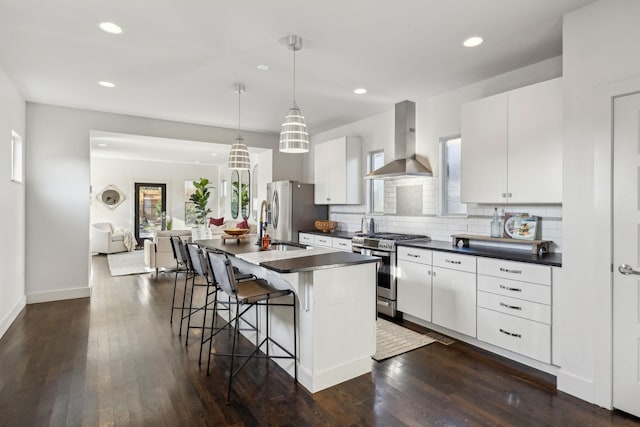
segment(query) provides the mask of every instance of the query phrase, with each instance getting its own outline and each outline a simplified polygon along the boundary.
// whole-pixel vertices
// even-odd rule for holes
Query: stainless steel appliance
[[[391,233],[374,233],[376,234],[359,235],[352,237],[352,251],[364,255],[377,256],[381,258],[378,269],[377,280],[377,306],[378,312],[392,317],[396,317],[398,313],[396,303],[397,286],[396,265],[396,242],[402,241],[419,239],[423,241],[431,240],[428,236]]]
[[[328,219],[328,207],[324,205],[314,205],[314,185],[292,181],[275,181],[267,184],[268,222],[272,225],[273,229],[271,236],[273,240],[298,242],[298,231],[313,230],[315,219]]]

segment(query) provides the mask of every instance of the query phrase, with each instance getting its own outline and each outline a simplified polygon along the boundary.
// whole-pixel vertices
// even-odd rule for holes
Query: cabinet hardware
[[[428,275],[432,275],[432,271],[430,270],[426,273],[428,273]]]
[[[633,274],[636,275],[640,275],[640,271],[638,271],[634,270],[631,266],[626,264],[623,264],[618,267],[618,270],[621,274],[625,275],[629,275]]]
[[[434,276],[436,276],[436,272],[434,271],[432,272],[432,276],[436,277]]]
[[[420,258],[420,255],[409,253],[406,254],[410,257],[419,258]]]
[[[522,337],[521,334],[512,333],[505,330],[501,328],[498,330],[502,333],[513,337],[520,338]]]
[[[522,271],[520,270],[516,270],[504,268],[500,268],[499,270],[503,272],[511,273],[516,274],[522,274]]]
[[[508,305],[508,304],[501,302],[500,301],[500,306],[511,309],[516,310],[522,310],[522,307]]]
[[[457,265],[461,264],[461,261],[457,261],[453,260],[445,259],[445,262],[453,264],[459,264]]]
[[[522,289],[516,288],[514,288],[508,287],[504,285],[500,285],[500,288],[503,289],[510,291],[518,292],[522,292]]]
[[[501,193],[501,197],[504,198],[506,198],[506,193]]]

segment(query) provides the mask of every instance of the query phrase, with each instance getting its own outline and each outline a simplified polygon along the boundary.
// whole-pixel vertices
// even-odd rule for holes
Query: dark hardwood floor
[[[339,426],[376,425],[384,426],[475,425],[498,426],[638,426],[639,420],[617,412],[610,412],[551,389],[546,376],[520,370],[488,354],[461,343],[446,346],[436,343],[373,365],[373,372],[313,395],[298,386],[273,363],[262,360],[251,361],[236,379],[231,406],[225,404],[225,380],[229,361],[222,356],[213,360],[211,377],[198,367],[198,331],[192,331],[188,349],[177,333],[178,321],[170,327],[169,318],[173,274],[161,274],[157,281],[152,274],[111,278],[104,255],[93,257],[94,285],[92,298],[31,305],[25,309],[0,341],[0,426],[130,425],[167,426],[229,425],[240,426],[270,425],[293,426],[316,425]]]

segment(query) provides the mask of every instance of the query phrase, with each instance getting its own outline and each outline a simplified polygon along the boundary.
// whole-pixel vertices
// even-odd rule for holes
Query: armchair
[[[178,237],[187,242],[191,241],[192,234],[191,230],[172,230],[168,231],[156,231],[154,237],[153,241],[147,239],[144,242],[144,256],[145,264],[150,268],[156,270],[156,277],[160,268],[167,269],[174,269],[176,264],[170,239],[170,236]]]
[[[135,246],[135,240],[129,231],[127,232],[123,230],[118,230],[110,223],[95,223],[91,225],[90,241],[92,253],[97,253],[108,254],[133,250]]]

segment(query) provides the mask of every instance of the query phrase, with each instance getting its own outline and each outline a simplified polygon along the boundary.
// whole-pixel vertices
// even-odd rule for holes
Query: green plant
[[[211,209],[207,208],[208,200],[209,202],[210,193],[208,188],[210,181],[206,178],[201,177],[199,181],[193,181],[193,184],[196,190],[190,197],[190,201],[194,203],[195,207],[196,214],[196,218],[195,220],[196,224],[204,224],[207,217],[210,212],[211,214]]]
[[[172,225],[173,221],[172,217],[169,217],[166,222],[166,229],[168,230],[172,230]]]

